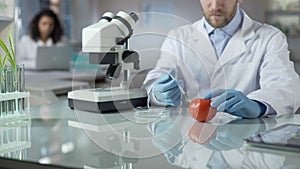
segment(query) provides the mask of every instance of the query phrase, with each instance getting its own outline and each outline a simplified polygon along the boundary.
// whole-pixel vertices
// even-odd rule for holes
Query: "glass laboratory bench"
[[[244,140],[250,136],[286,123],[300,124],[300,115],[286,115],[275,118],[242,119],[219,112],[215,118],[207,123],[196,122],[189,114],[186,108],[161,108],[139,109],[117,113],[99,114],[72,110],[67,107],[67,100],[41,106],[31,107],[29,119],[22,125],[0,126],[0,168],[8,169],[23,168],[74,168],[97,169],[103,168],[112,169],[147,169],[160,168],[165,169],[188,168],[196,169],[207,168],[294,168],[300,168],[300,153],[249,146]]]

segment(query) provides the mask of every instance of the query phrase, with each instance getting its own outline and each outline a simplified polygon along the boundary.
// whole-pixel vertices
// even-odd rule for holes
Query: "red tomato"
[[[211,141],[210,140],[216,137],[216,126],[212,125],[213,124],[207,123],[195,122],[191,129],[190,129],[189,133],[189,137],[193,142],[201,144],[207,144]]]
[[[211,120],[216,114],[216,108],[214,108],[210,107],[211,100],[209,99],[194,99],[189,105],[189,111],[192,117],[198,121],[201,122],[205,122]]]

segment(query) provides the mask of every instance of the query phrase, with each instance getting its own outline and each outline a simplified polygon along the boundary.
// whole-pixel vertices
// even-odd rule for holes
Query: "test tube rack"
[[[31,126],[31,120],[29,117],[28,119],[24,119],[20,121],[12,122],[4,124],[0,123],[0,157],[12,157],[20,160],[25,159],[27,155],[26,153],[27,153],[26,149],[31,147],[31,136],[30,138],[31,132],[30,134]]]
[[[19,92],[15,91],[17,92],[0,93],[0,126],[5,125],[13,124],[15,122],[25,120],[29,118],[30,118],[30,113],[29,115],[30,109],[30,101],[29,96],[30,98],[30,93],[28,92]]]

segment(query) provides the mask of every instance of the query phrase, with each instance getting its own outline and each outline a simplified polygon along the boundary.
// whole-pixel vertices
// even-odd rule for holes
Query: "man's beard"
[[[217,10],[211,11],[206,15],[205,16],[206,19],[208,23],[212,26],[216,28],[221,28],[225,26],[232,20],[235,15],[237,9],[237,8],[238,7],[233,8],[236,9],[236,11],[235,9],[232,13],[231,12],[229,16],[224,14],[227,14],[222,10]],[[216,19],[212,18],[214,14],[219,15],[223,16],[222,17],[221,19],[220,17],[220,20],[216,22]]]

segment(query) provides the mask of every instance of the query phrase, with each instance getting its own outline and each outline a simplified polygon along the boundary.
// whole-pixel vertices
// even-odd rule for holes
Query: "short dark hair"
[[[31,38],[36,41],[40,38],[40,32],[38,28],[38,24],[41,18],[41,17],[46,16],[53,18],[54,22],[54,29],[50,36],[52,39],[54,44],[61,40],[63,34],[63,30],[61,26],[60,22],[57,16],[52,10],[48,9],[43,9],[32,19],[30,24],[29,26],[29,30]]]

